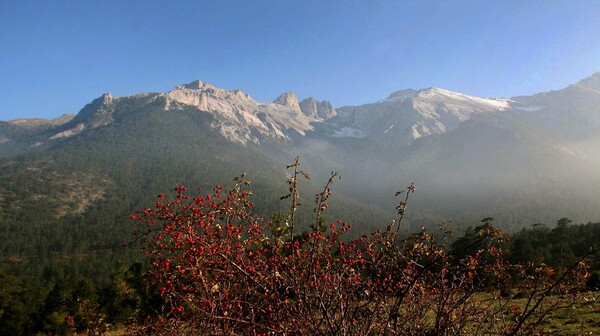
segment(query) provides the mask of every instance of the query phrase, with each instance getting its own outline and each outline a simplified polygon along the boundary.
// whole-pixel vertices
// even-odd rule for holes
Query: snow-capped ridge
[[[508,99],[486,98],[467,95],[440,88],[432,87],[418,90],[409,89],[392,92],[387,98],[374,103],[357,106],[349,106],[338,109],[338,115],[333,122],[359,131],[367,137],[386,139],[396,139],[392,141],[402,144],[407,144],[421,137],[426,136],[445,133],[457,128],[459,124],[468,120],[477,115],[484,115],[496,113],[512,108],[512,101]]]
[[[503,98],[486,98],[468,95],[440,88],[433,87],[421,90],[420,89],[416,96],[417,98],[430,99],[439,99],[448,102],[447,99],[472,104],[476,104],[499,110],[511,109],[511,100]]]

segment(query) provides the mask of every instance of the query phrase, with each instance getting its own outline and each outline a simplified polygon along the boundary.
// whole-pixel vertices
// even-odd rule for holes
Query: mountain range
[[[34,255],[36,246],[26,247],[10,242],[25,234],[57,251],[68,250],[110,249],[126,239],[128,212],[151,204],[154,196],[180,183],[203,188],[225,183],[244,171],[254,180],[256,195],[262,195],[256,209],[270,213],[287,207],[277,199],[286,193],[286,164],[300,155],[302,168],[314,176],[303,187],[306,226],[310,223],[313,196],[332,170],[339,171],[345,180],[335,185],[332,217],[349,216],[363,231],[383,227],[382,221],[394,214],[394,192],[414,182],[418,187],[409,204],[407,231],[452,219],[458,229],[477,224],[482,217],[494,217],[499,227],[514,230],[539,222],[549,224],[564,216],[577,221],[598,221],[600,217],[600,72],[565,88],[533,95],[507,98],[483,98],[436,88],[399,90],[378,101],[358,106],[333,107],[328,101],[310,97],[300,101],[293,92],[283,93],[271,103],[260,102],[240,90],[221,89],[200,80],[178,86],[166,93],[145,93],[124,97],[104,94],[84,107],[75,115],[67,114],[55,119],[19,119],[0,122],[0,227],[3,233],[4,255]]]

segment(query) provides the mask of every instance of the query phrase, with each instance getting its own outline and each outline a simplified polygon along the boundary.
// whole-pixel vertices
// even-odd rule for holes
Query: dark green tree
[[[17,278],[7,273],[2,269],[0,267],[0,335],[19,335],[23,333],[28,312],[25,305],[24,298],[26,291],[21,281]]]

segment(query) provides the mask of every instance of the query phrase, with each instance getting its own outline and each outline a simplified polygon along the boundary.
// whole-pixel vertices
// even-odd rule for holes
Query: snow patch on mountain
[[[347,137],[356,138],[364,138],[366,135],[361,131],[360,130],[349,127],[342,127],[342,128],[335,130],[331,137],[338,138],[349,138]]]
[[[470,105],[475,105],[486,109],[497,110],[503,110],[511,108],[511,100],[509,99],[486,98],[471,96],[439,88],[430,88],[432,89],[421,90],[418,95],[419,97],[427,99],[439,100],[440,97],[443,101],[445,96],[450,101],[458,102]]]
[[[533,112],[541,110],[543,108],[540,106],[513,106],[514,109],[527,112]]]

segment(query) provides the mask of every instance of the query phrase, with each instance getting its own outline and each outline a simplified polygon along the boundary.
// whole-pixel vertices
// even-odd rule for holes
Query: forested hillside
[[[281,214],[290,208],[280,197],[290,194],[290,171],[285,168],[299,156],[298,197],[295,201],[296,234],[315,229],[314,201],[333,170],[344,179],[335,181],[322,224],[335,223],[341,218],[354,227],[344,237],[348,241],[387,228],[398,205],[393,195],[409,185],[417,187],[397,233],[403,239],[425,228],[434,234],[439,223],[453,222],[448,226],[455,234],[438,247],[441,252],[458,237],[469,240],[477,236],[481,218],[495,217],[494,226],[513,235],[509,258],[513,263],[542,262],[558,269],[571,263],[597,245],[597,222],[600,217],[600,162],[596,160],[599,100],[597,74],[565,89],[527,97],[504,99],[474,97],[437,88],[396,92],[376,103],[334,109],[329,102],[308,98],[299,102],[294,93],[284,93],[272,103],[260,103],[242,91],[222,89],[200,81],[178,86],[167,93],[148,93],[119,98],[107,93],[88,104],[76,116],[68,115],[52,120],[24,119],[0,122],[0,258],[15,311],[15,331],[25,325],[48,331],[65,327],[64,319],[88,311],[116,323],[149,311],[158,300],[155,290],[140,283],[140,276],[148,268],[135,246],[134,227],[130,217],[135,210],[153,207],[157,195],[174,196],[173,186],[186,185],[199,195],[211,194],[214,184],[232,187],[234,178],[243,174],[252,181],[253,205],[248,211],[264,220],[285,221]],[[83,297],[89,296],[88,306],[81,306]],[[567,218],[576,222],[588,225],[569,225]]]

